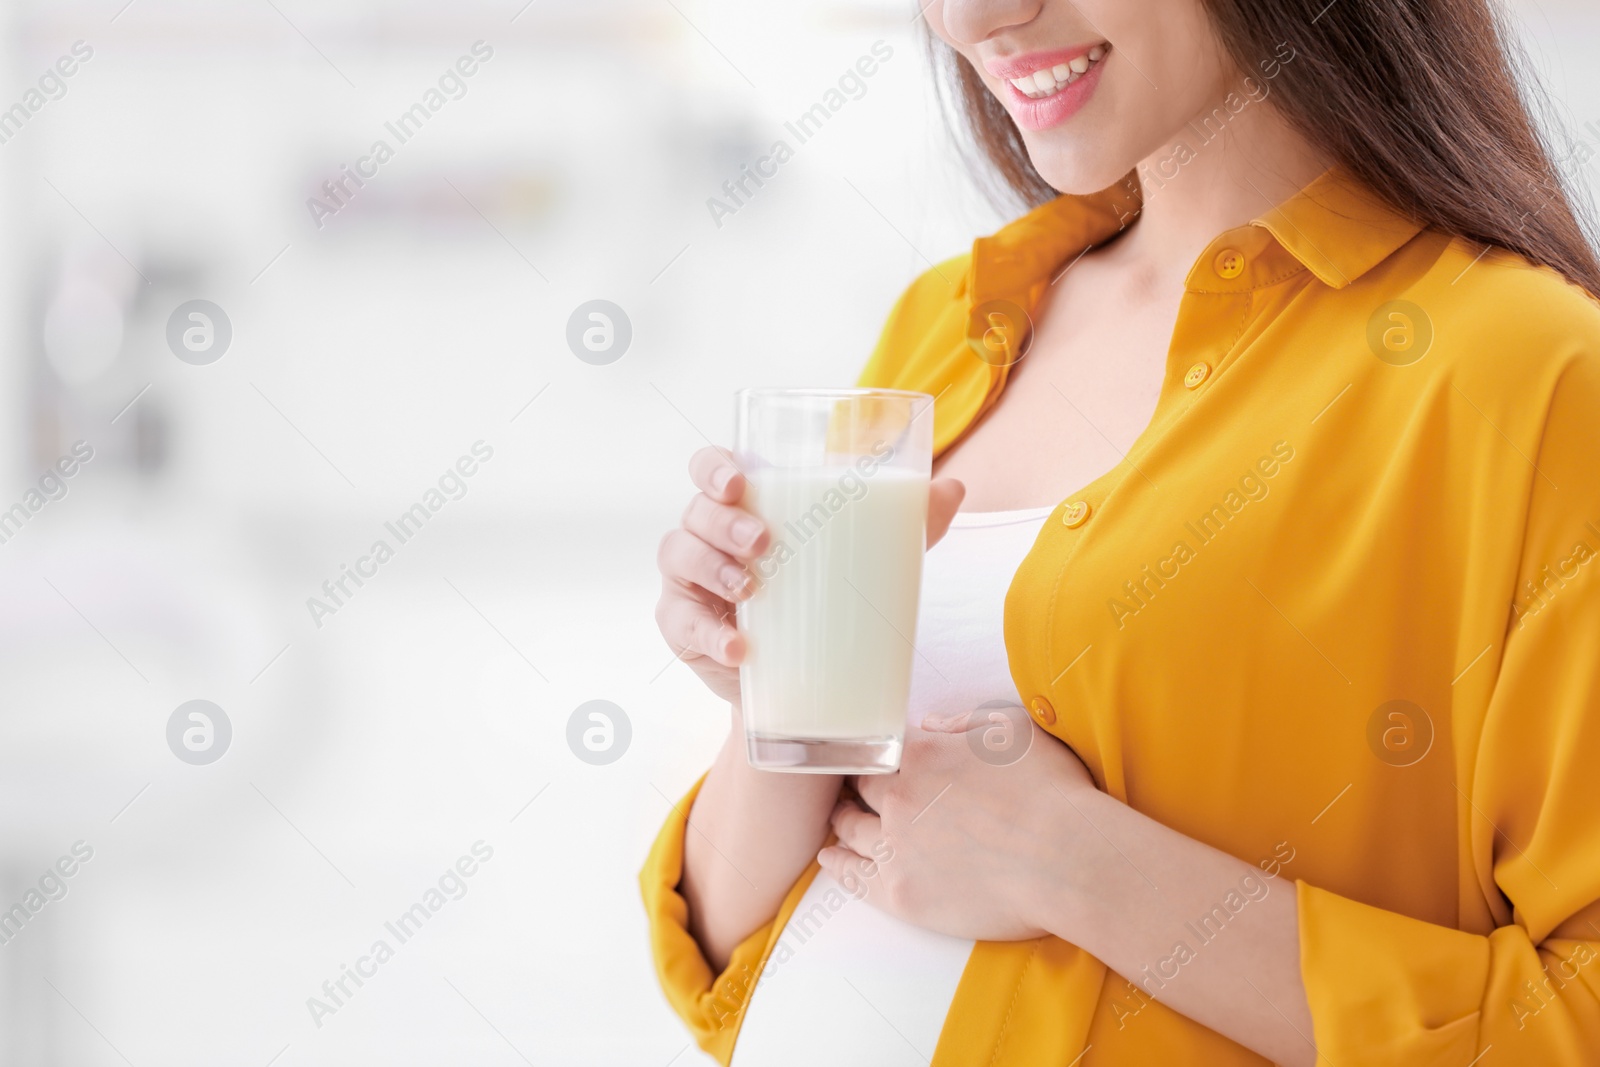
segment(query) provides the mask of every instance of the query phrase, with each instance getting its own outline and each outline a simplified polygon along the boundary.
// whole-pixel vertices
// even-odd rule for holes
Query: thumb
[[[930,548],[943,538],[965,495],[964,483],[952,478],[937,478],[930,481],[927,526],[927,547]]]

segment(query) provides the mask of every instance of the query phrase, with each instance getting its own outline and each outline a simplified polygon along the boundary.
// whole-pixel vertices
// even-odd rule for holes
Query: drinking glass
[[[923,393],[867,388],[809,389],[745,389],[736,394],[735,457],[748,485],[741,504],[763,520],[773,540],[767,552],[749,566],[755,592],[737,606],[737,621],[748,646],[739,677],[748,760],[753,767],[790,772],[865,774],[897,771],[904,739],[924,551],[933,436],[932,397]]]

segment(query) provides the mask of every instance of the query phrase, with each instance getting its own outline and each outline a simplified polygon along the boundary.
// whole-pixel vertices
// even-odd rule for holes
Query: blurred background
[[[654,984],[635,876],[661,819],[712,757],[727,719],[656,635],[654,547],[689,495],[684,460],[700,445],[729,439],[732,390],[748,385],[846,383],[858,372],[891,302],[914,275],[1003,221],[967,179],[939,113],[909,2],[741,4],[720,0],[321,0],[7,0],[0,16],[0,1064],[703,1064]],[[1600,153],[1600,14],[1590,0],[1521,0],[1510,8],[1568,137]],[[614,704],[610,763],[569,742],[575,710],[594,699]],[[868,55],[876,69],[803,144],[787,129]],[[794,154],[735,201],[724,189],[782,138]],[[420,902],[430,917],[402,940],[387,928]],[[588,329],[612,334],[608,352],[568,344]],[[1574,171],[1594,189],[1600,158]]]

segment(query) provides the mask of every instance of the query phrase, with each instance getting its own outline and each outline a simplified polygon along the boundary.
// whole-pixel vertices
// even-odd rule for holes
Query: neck
[[[1235,114],[1225,107],[1201,113],[1168,143],[1137,166],[1145,201],[1137,223],[1120,243],[1124,254],[1186,272],[1210,242],[1225,231],[1246,224],[1299,191],[1328,168],[1331,163],[1264,101],[1250,100]],[[1215,120],[1218,115],[1230,116],[1224,124]]]

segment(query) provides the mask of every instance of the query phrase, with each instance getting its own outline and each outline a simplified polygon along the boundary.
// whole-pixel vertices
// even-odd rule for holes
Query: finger
[[[984,724],[985,720],[971,711],[959,711],[951,713],[932,713],[924,717],[921,723],[921,729],[928,732],[941,733],[964,733]]]
[[[862,856],[844,845],[836,843],[818,853],[818,862],[846,894],[857,900],[867,900],[875,904],[880,904],[882,894],[874,894],[871,887],[882,884],[878,878],[880,871],[879,864],[870,858]]]
[[[879,872],[877,863],[841,844],[836,843],[819,851],[817,858],[819,864],[840,886],[844,891],[857,900],[868,899],[869,891]]]
[[[702,493],[692,497],[684,513],[681,526],[712,546],[737,558],[750,559],[757,557],[766,549],[769,539],[766,529],[756,516],[740,507],[719,503]]]
[[[927,547],[931,547],[943,538],[965,495],[965,484],[953,478],[936,478],[931,481],[929,488],[929,497],[927,531]]]
[[[708,446],[696,452],[691,458],[689,466],[690,478],[697,488],[715,501],[728,504],[738,503],[745,489],[744,478],[733,461],[731,453],[726,449],[714,446]]]
[[[753,588],[753,583],[745,567],[732,557],[714,548],[695,535],[681,528],[668,531],[658,547],[657,563],[661,573],[665,576],[695,585],[720,598],[735,602],[746,597]]]
[[[831,826],[840,843],[862,857],[872,854],[874,846],[881,840],[881,819],[876,815],[867,812],[853,802],[844,799],[835,808],[830,819]]]
[[[887,800],[890,784],[898,774],[861,775],[854,786],[865,810],[880,815]]]
[[[719,617],[710,605],[678,586],[668,583],[657,608],[658,627],[669,644],[681,658],[689,659],[696,655],[706,656],[727,667],[737,667],[745,654],[745,639],[734,627]]]
[[[865,858],[846,847],[836,844],[824,848],[819,851],[816,858],[822,870],[829,875],[837,882],[843,883],[848,876],[847,872],[860,871],[860,865],[866,862]]]
[[[890,791],[902,781],[900,770],[891,774],[863,774],[856,782],[856,793],[861,799],[861,806],[872,813],[882,816],[883,810],[890,805]],[[910,750],[910,737],[907,737],[907,753],[901,757],[901,769],[906,768],[907,763],[915,757]]]

